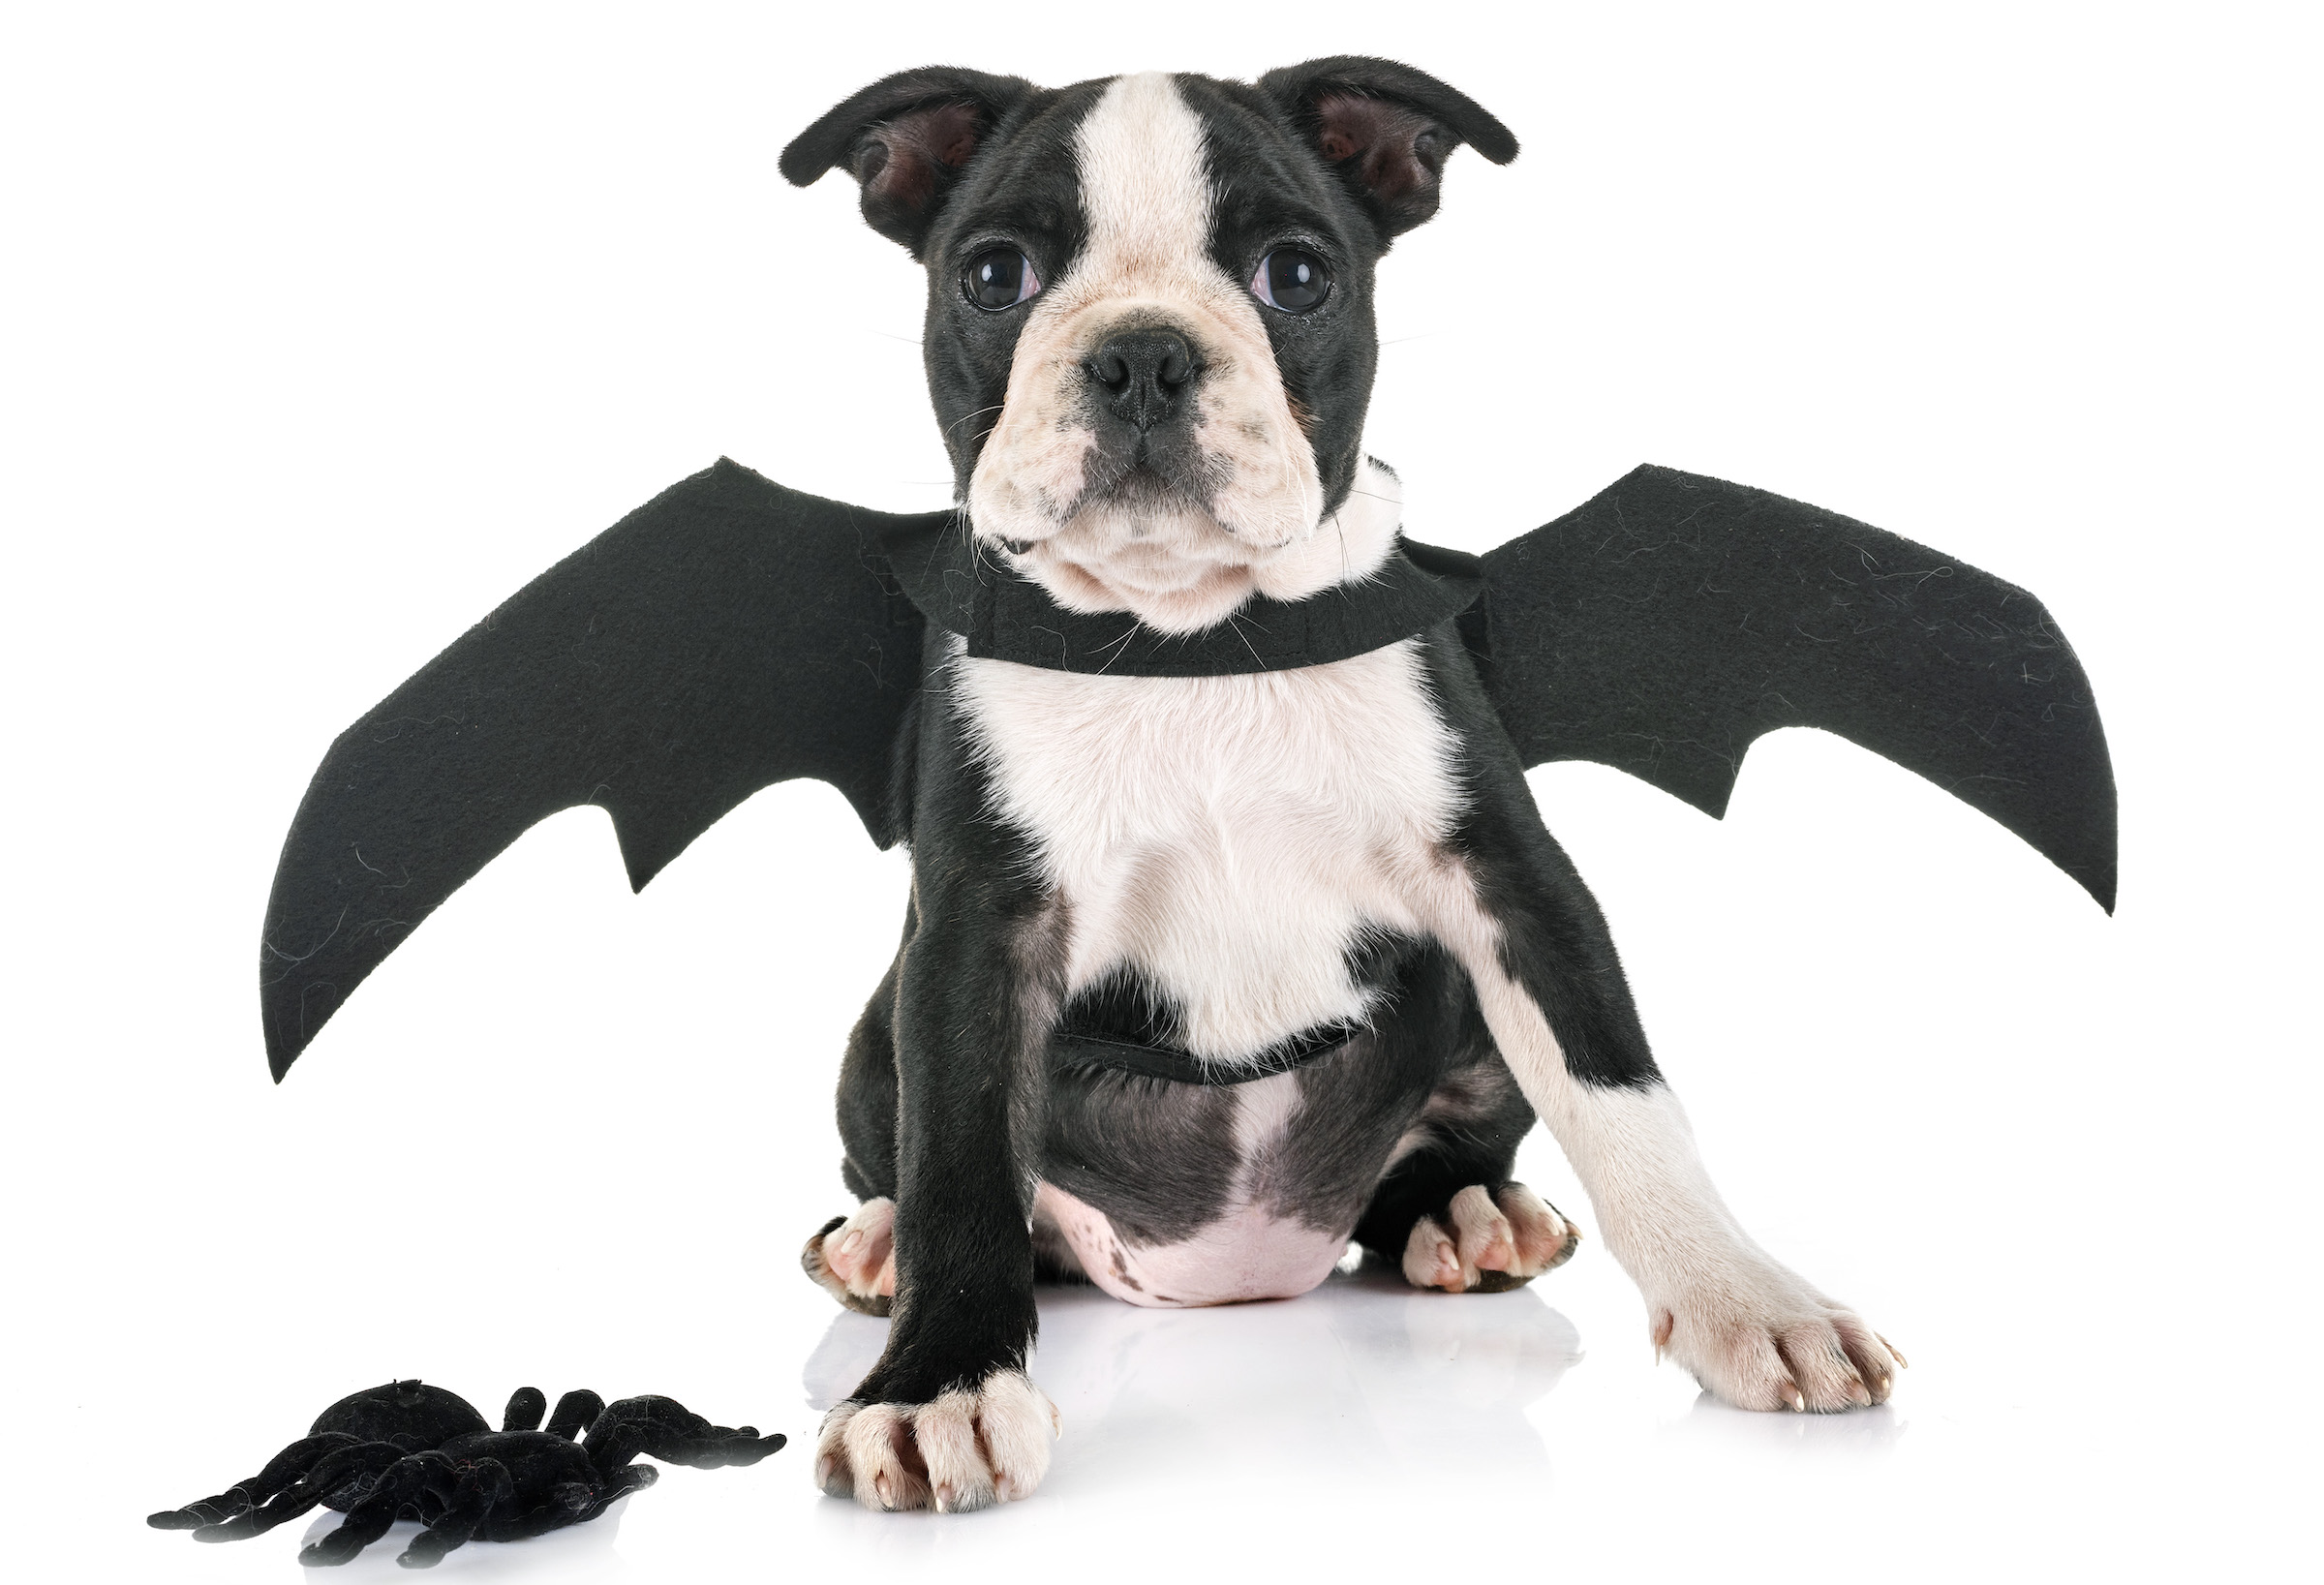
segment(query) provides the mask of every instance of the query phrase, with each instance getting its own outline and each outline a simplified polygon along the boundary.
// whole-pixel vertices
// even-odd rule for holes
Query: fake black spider
[[[345,1564],[403,1517],[427,1526],[397,1560],[405,1567],[428,1568],[470,1539],[515,1540],[594,1519],[622,1495],[654,1483],[658,1470],[630,1462],[639,1454],[701,1468],[752,1464],[784,1446],[784,1436],[758,1437],[755,1427],[717,1427],[667,1397],[640,1396],[606,1404],[591,1390],[567,1391],[542,1430],[546,1395],[529,1386],[512,1394],[497,1433],[468,1402],[446,1390],[413,1380],[391,1383],[352,1394],[323,1411],[307,1436],[273,1457],[259,1474],[211,1498],[148,1516],[153,1528],[193,1530],[197,1541],[226,1541],[260,1535],[321,1505],[348,1515],[336,1529],[302,1549],[298,1562],[312,1567]]]

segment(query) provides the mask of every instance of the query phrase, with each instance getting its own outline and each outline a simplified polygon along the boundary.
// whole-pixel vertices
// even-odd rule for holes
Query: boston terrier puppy
[[[1762,1252],[1723,1204],[1650,1052],[1601,912],[1542,821],[1458,633],[1449,621],[1417,637],[1326,663],[1232,675],[1094,675],[978,657],[934,625],[893,792],[914,873],[902,947],[847,1045],[839,1104],[846,1184],[862,1204],[810,1240],[804,1264],[842,1303],[894,1318],[883,1357],[821,1429],[817,1480],[875,1508],[963,1509],[1029,1495],[1048,1470],[1056,1413],[1026,1373],[1037,1274],[1080,1277],[1135,1305],[1194,1306],[1303,1294],[1358,1240],[1421,1288],[1486,1293],[1525,1283],[1572,1256],[1578,1229],[1511,1175],[1517,1144],[1538,1115],[1575,1165],[1608,1248],[1643,1291],[1653,1342],[1728,1402],[1753,1409],[1833,1411],[1883,1401],[1902,1361],[1861,1319]],[[926,369],[976,551],[1072,613],[1125,613],[1157,634],[1266,641],[1237,619],[1252,599],[1293,600],[1373,579],[1399,545],[1398,481],[1361,448],[1377,356],[1373,267],[1394,239],[1437,211],[1446,162],[1464,143],[1497,165],[1517,153],[1511,132],[1468,97],[1406,65],[1338,56],[1237,82],[1151,73],[1055,88],[948,67],[890,76],[839,104],[783,152],[782,172],[803,186],[838,167],[859,182],[864,218],[927,267]]]

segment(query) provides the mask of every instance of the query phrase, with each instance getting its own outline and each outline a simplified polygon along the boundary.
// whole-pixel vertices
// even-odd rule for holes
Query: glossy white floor
[[[2314,1168],[2312,596],[2316,574],[2313,46],[2284,10],[1621,8],[1254,14],[1193,4],[1093,19],[902,7],[807,22],[772,8],[606,15],[123,10],[0,23],[9,214],[5,495],[11,875],[6,916],[8,1570],[24,1579],[291,1579],[301,1526],[220,1548],[144,1529],[142,1515],[242,1477],[350,1388],[416,1374],[496,1407],[517,1385],[658,1393],[795,1438],[753,1470],[677,1472],[587,1530],[453,1554],[444,1572],[529,1580],[1448,1574],[1574,1579],[2285,1579],[2311,1568]],[[969,1517],[877,1516],[813,1494],[806,1471],[816,1415],[878,1349],[879,1325],[838,1313],[792,1264],[805,1234],[844,1205],[828,1106],[841,1039],[895,942],[905,875],[817,785],[762,793],[632,899],[596,810],[541,826],[414,934],[277,1090],[262,1073],[251,951],[280,834],[331,735],[509,591],[627,508],[724,450],[795,486],[902,510],[943,502],[946,468],[918,387],[919,275],[855,221],[851,193],[781,187],[774,152],[826,104],[891,68],[947,58],[1055,81],[1157,63],[1238,75],[1341,48],[1402,55],[1474,92],[1526,142],[1506,171],[1457,154],[1444,212],[1385,262],[1371,446],[1403,472],[1414,536],[1481,549],[1563,510],[1645,458],[1744,480],[1860,515],[2038,591],[2097,682],[2123,786],[2123,907],[2111,921],[2034,855],[1942,792],[1834,740],[1786,733],[1756,748],[1724,825],[1593,766],[1537,773],[1542,808],[1605,902],[1657,1047],[1732,1204],[1767,1246],[1868,1315],[1913,1361],[1889,1408],[1829,1418],[1730,1413],[1653,1358],[1638,1299],[1598,1242],[1528,1292],[1453,1299],[1355,1272],[1296,1302],[1154,1315],[1074,1291],[1047,1295],[1035,1373],[1064,1413],[1054,1475],[1031,1502]],[[1555,1148],[1537,1134],[1523,1174],[1596,1231]],[[349,1577],[395,1570],[383,1542]]]

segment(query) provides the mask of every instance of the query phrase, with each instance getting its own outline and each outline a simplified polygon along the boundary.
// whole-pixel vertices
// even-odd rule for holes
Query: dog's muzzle
[[[1173,326],[1147,324],[1119,329],[1105,337],[1081,365],[1084,381],[1083,416],[1094,442],[1085,467],[1081,505],[1114,503],[1150,508],[1173,499],[1187,506],[1207,507],[1218,468],[1206,454],[1196,433],[1202,415],[1200,396],[1206,361],[1193,339]]]
[[[1169,328],[1142,328],[1119,333],[1106,340],[1086,364],[1095,404],[1108,416],[1144,438],[1156,428],[1182,418],[1189,402],[1191,387],[1201,372],[1201,360],[1184,336]]]

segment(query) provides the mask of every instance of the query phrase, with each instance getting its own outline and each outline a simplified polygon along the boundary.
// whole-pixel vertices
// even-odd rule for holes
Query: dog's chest
[[[1025,833],[1070,911],[1068,993],[1127,970],[1177,1010],[1181,1045],[1200,1058],[1235,1059],[1325,1022],[1361,1018],[1368,993],[1352,975],[1350,955],[1367,930],[1415,930],[1412,900],[1433,869],[1456,807],[1453,742],[1429,694],[1417,639],[1342,661],[1273,673],[1193,679],[1087,676],[960,656],[958,696],[990,773],[998,812]]]

